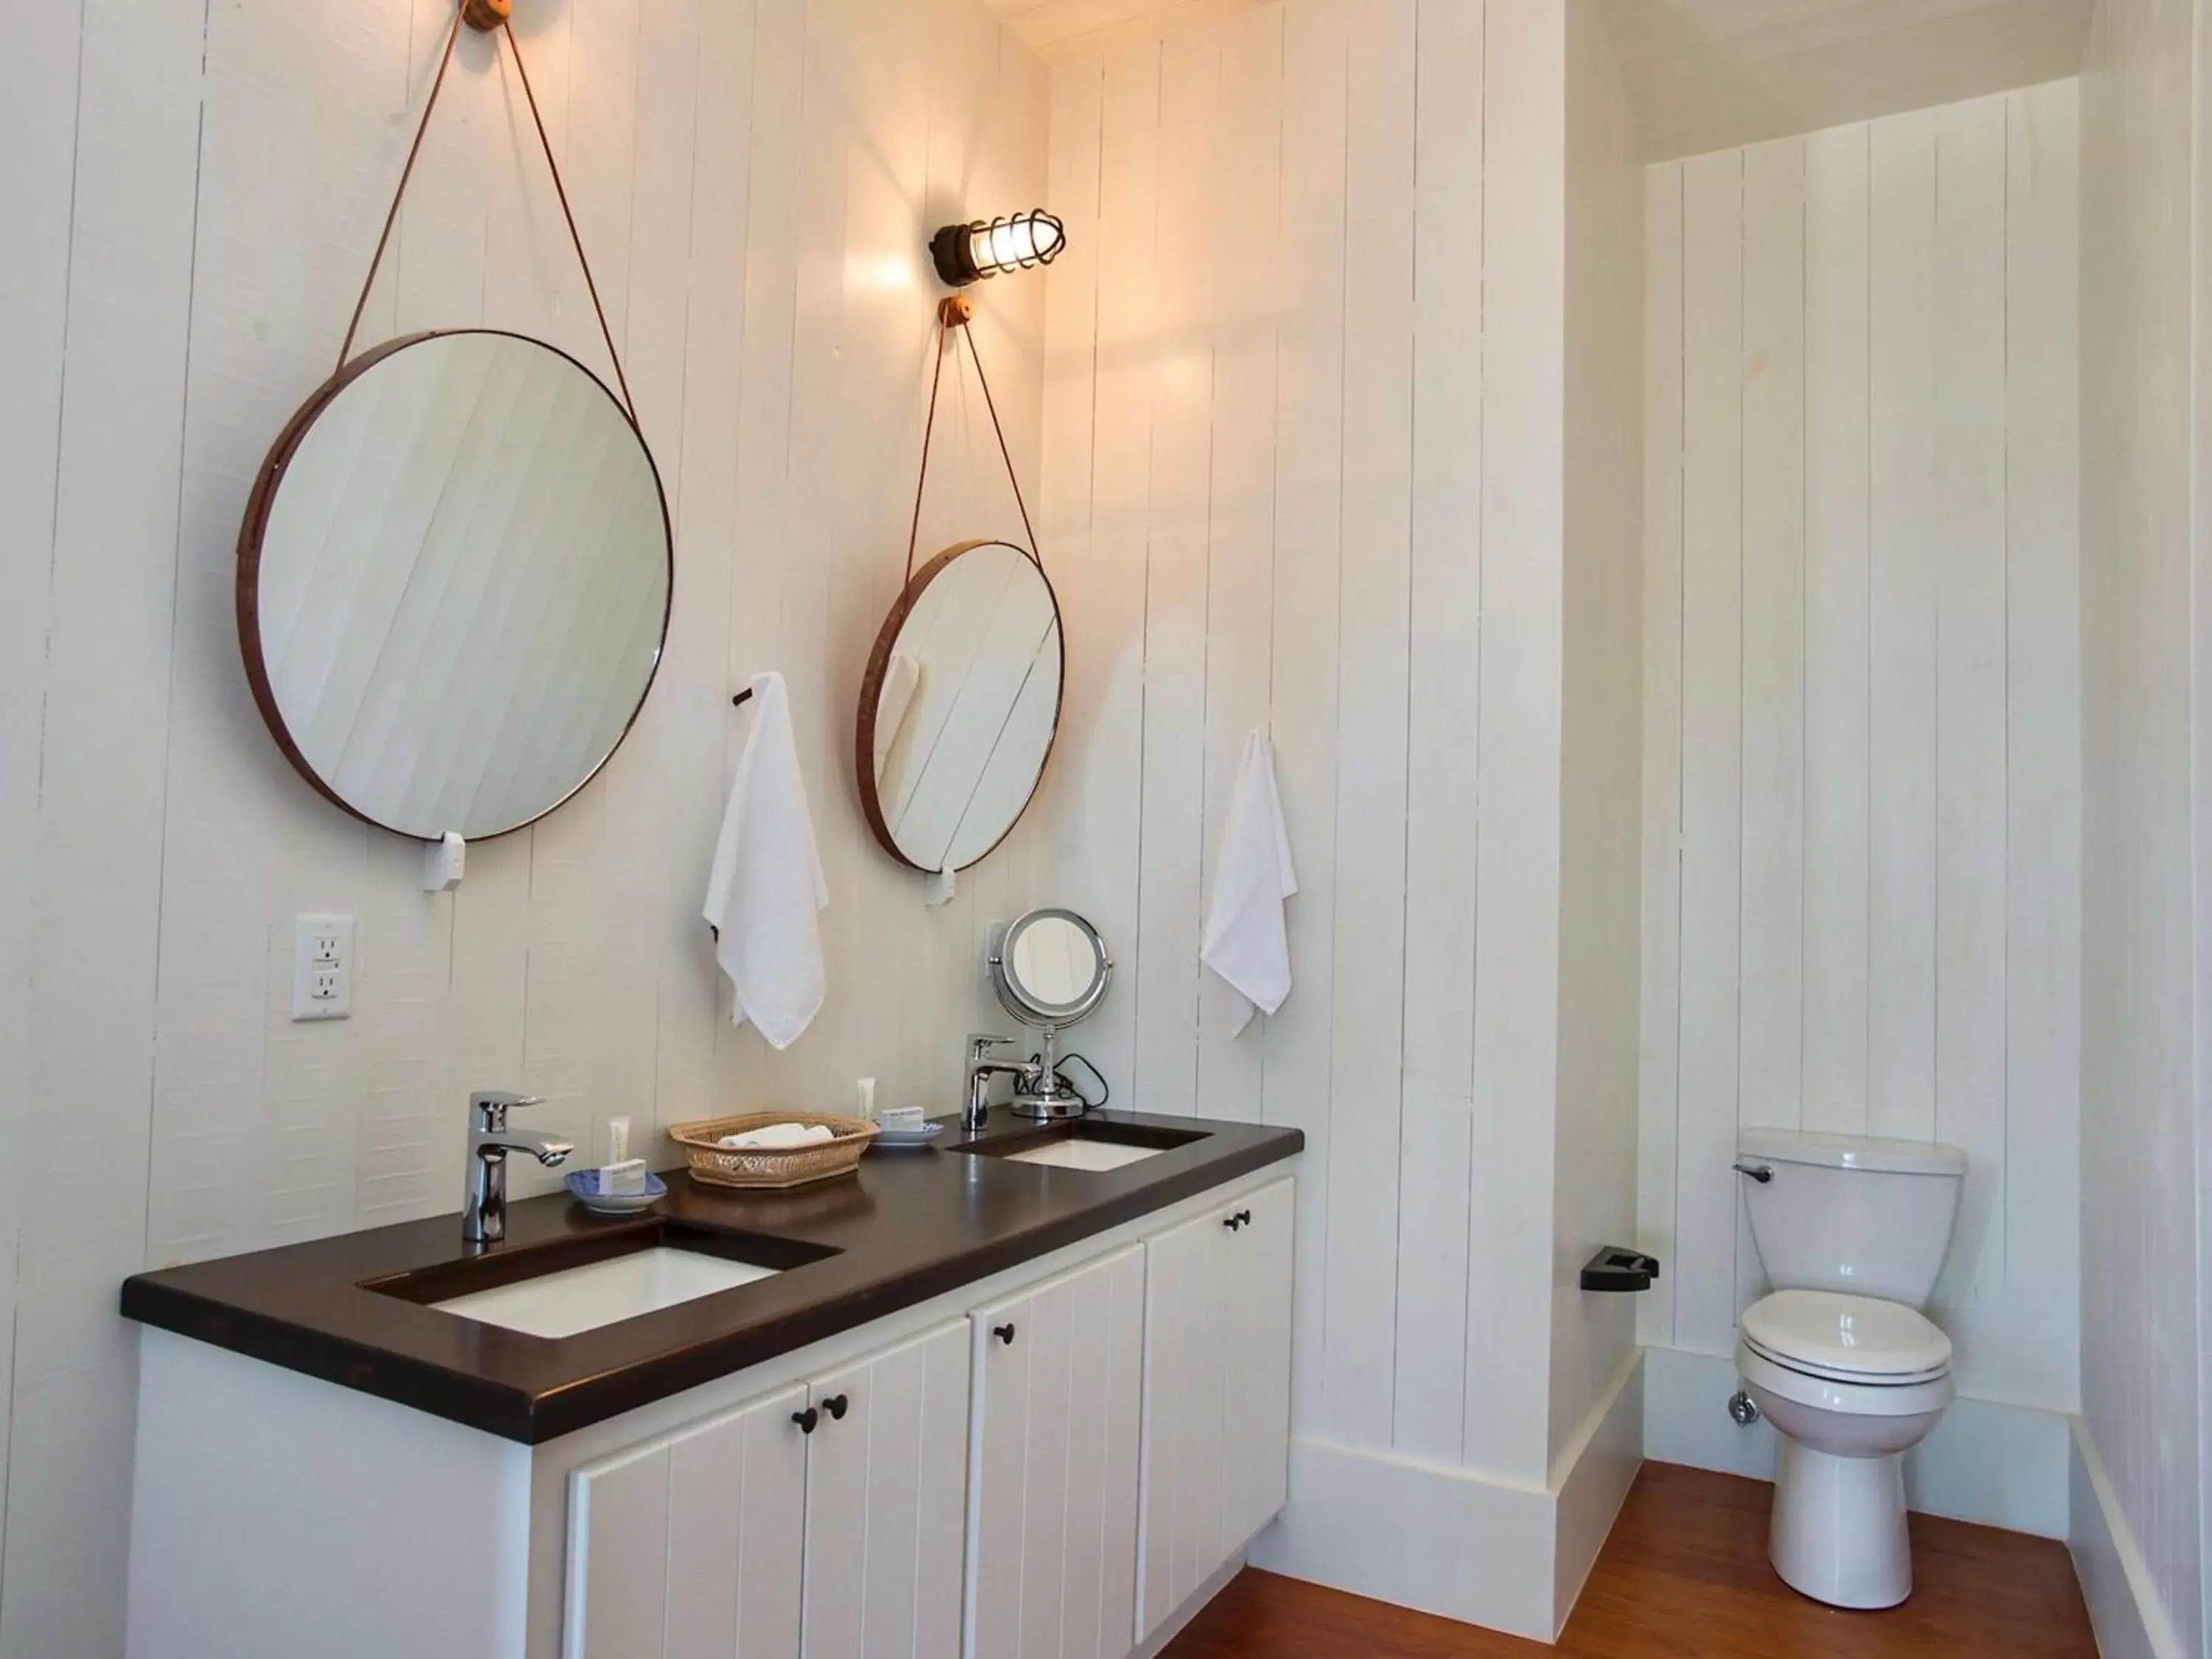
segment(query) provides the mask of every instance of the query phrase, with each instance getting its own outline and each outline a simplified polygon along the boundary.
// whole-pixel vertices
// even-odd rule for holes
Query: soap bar
[[[599,1171],[601,1194],[611,1196],[644,1194],[647,1168],[644,1159],[631,1159],[604,1166]]]
[[[921,1130],[927,1121],[925,1109],[918,1106],[904,1106],[885,1109],[882,1114],[881,1127],[884,1129],[897,1132],[910,1132]]]

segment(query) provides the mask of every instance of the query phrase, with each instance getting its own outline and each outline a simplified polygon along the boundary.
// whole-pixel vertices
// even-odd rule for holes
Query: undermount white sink
[[[1031,1149],[1004,1155],[1003,1162],[1048,1165],[1095,1171],[1109,1171],[1154,1158],[1170,1148],[1137,1146],[1084,1138],[1068,1138],[1048,1142]]]
[[[450,1314],[544,1338],[565,1337],[775,1276],[779,1270],[687,1250],[659,1246],[428,1304]]]

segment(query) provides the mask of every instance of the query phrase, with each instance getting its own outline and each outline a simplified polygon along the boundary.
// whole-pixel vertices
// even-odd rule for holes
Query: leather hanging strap
[[[972,337],[965,301],[958,296],[939,306],[935,362],[906,562],[906,580],[911,581],[918,540],[919,525],[927,482],[948,336],[955,327],[965,337],[1029,544],[1027,553],[1041,570],[1042,567],[1037,541],[984,369]]]
[[[509,23],[502,19],[498,26],[512,53],[526,100],[617,380],[623,404],[634,426],[637,422],[636,411],[543,120],[520,49]],[[339,353],[339,368],[349,360],[359,326],[454,52],[464,16],[464,7],[458,3],[435,75]]]

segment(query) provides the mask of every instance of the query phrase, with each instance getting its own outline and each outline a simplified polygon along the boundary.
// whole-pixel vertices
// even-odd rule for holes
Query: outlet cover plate
[[[296,1022],[349,1018],[354,961],[355,919],[349,915],[302,914],[295,916],[292,982],[292,1019]]]

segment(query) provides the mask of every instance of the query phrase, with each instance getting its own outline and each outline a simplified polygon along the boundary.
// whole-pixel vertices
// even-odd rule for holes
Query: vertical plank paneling
[[[896,1351],[869,1369],[865,1413],[869,1476],[860,1579],[854,1587],[863,1615],[858,1651],[863,1659],[909,1659],[920,1644],[917,1568],[925,1516],[920,1509],[927,1347],[917,1345]]]
[[[739,1560],[747,1481],[748,1419],[740,1417],[685,1437],[680,1452],[671,1462],[665,1522],[667,1549],[662,1615],[664,1659],[726,1659],[747,1650],[739,1641],[740,1575],[733,1567]],[[803,1392],[796,1391],[788,1399],[763,1403],[763,1412],[789,1429],[788,1413],[803,1406]]]
[[[977,1322],[975,1370],[981,1417],[975,1430],[973,1486],[975,1496],[966,1567],[969,1594],[973,1659],[1011,1659],[1021,1651],[1021,1579],[1024,1558],[1023,1487],[1028,1443],[1028,1405],[1031,1369],[1039,1345],[1020,1341],[1021,1329],[1034,1322],[1035,1295],[991,1310]],[[1001,1345],[990,1335],[993,1324],[1012,1322],[1017,1340]]]
[[[1124,972],[1141,977],[1144,943],[1138,927],[1141,807],[1146,551],[1152,459],[1151,377],[1142,361],[1142,346],[1153,325],[1150,278],[1157,234],[1160,65],[1158,44],[1119,50],[1105,60],[1099,193],[1099,243],[1120,252],[1097,266],[1097,370],[1093,421],[1091,544],[1084,651],[1070,641],[1070,715],[1060,737],[1066,816],[1054,888],[1117,945]],[[1112,997],[1085,1030],[1085,1047],[1117,1090],[1128,1086],[1134,1074],[1137,997]]]
[[[1483,591],[1478,696],[1482,793],[1479,835],[1469,1260],[1486,1266],[1469,1273],[1464,1462],[1526,1480],[1545,1478],[1549,1344],[1529,1341],[1474,1344],[1474,1332],[1548,1329],[1558,994],[1561,757],[1565,433],[1565,17],[1553,0],[1487,0],[1484,67],[1484,408],[1512,415],[1483,422],[1481,456]]]
[[[966,1535],[969,1409],[971,1392],[970,1356],[964,1333],[957,1331],[929,1342],[923,1350],[917,1497],[918,1534],[915,1555],[912,1659],[956,1659],[962,1644],[962,1568]]]
[[[1095,609],[1094,593],[1112,579],[1094,549],[1092,517],[1102,270],[1100,218],[1104,80],[1103,59],[1080,57],[1053,66],[1050,81],[1049,198],[1066,225],[1068,246],[1047,277],[1043,343],[1042,463],[1037,505],[1038,530],[1065,617],[1088,617]],[[1097,701],[1106,684],[1103,637],[1070,624],[1067,633],[1061,734],[1030,815],[1041,831],[1033,858],[1041,887],[1058,902],[1077,903],[1079,872],[1089,862],[1085,821],[1090,781],[1082,756],[1098,720]],[[1128,940],[1114,943],[1117,961],[1126,957]],[[1086,1033],[1082,1049],[1095,1055],[1098,1050]]]
[[[1150,483],[1144,552],[1141,823],[1138,878],[1135,1089],[1148,1110],[1188,1114],[1196,1109],[1199,915],[1204,805],[1210,480],[1213,409],[1212,261],[1170,258],[1129,278],[1149,289],[1152,315],[1145,378],[1152,402]],[[1175,162],[1159,172],[1157,226],[1161,247],[1194,246],[1211,233],[1206,185],[1212,168],[1220,68],[1218,36],[1211,32],[1178,33],[1159,44],[1158,152]]]
[[[0,221],[15,228],[15,255],[0,272],[0,360],[10,367],[0,381],[0,520],[11,527],[0,542],[0,580],[12,599],[0,619],[0,1078],[28,1080],[33,1061],[32,993],[46,672],[54,574],[57,475],[64,373],[82,3],[10,9],[0,21]],[[28,1143],[29,1089],[14,1085],[0,1092],[0,1377],[12,1375],[16,1325],[18,1245],[25,1193],[23,1150]],[[7,1515],[9,1452],[7,1394],[0,1389],[0,1521]]]
[[[1927,112],[1879,122],[1872,131],[1870,174],[1870,892],[1869,1130],[1878,1134],[1929,1137],[1935,1129],[1936,742],[1929,712],[1936,704],[1936,512],[1934,273],[1936,172],[1935,116]]]
[[[1802,1125],[1814,1132],[1863,1133],[1868,1121],[1869,758],[1869,127],[1857,124],[1814,135],[1806,140],[1806,760]]]
[[[1739,1123],[1798,1127],[1802,1122],[1804,789],[1805,586],[1804,143],[1784,139],[1749,148],[1743,155],[1741,821]],[[1739,1209],[1735,1269],[1739,1305],[1755,1297],[1759,1268],[1747,1213]]]
[[[53,459],[43,734],[32,905],[26,1148],[96,1150],[105,1166],[101,1188],[129,1201],[90,1203],[54,1182],[26,1182],[21,1194],[1,1650],[30,1653],[120,1651],[127,1506],[136,1351],[112,1311],[115,1282],[143,1263],[161,870],[161,832],[199,109],[202,18],[184,8],[149,17],[106,0],[87,0],[78,67],[73,200],[68,227],[66,346]],[[48,522],[34,502],[27,529]]]
[[[1805,147],[1802,140],[1785,139],[1753,147],[1743,156],[1742,258],[1742,795],[1741,1121],[1796,1128],[1800,1123],[1804,793],[1805,588]]]
[[[753,144],[748,147],[747,219],[736,456],[736,525],[725,649],[727,682],[742,685],[756,672],[790,666],[787,587],[798,578],[775,550],[800,532],[791,496],[792,420],[797,380],[795,340],[803,193],[796,146]],[[803,0],[755,0],[751,63],[750,130],[799,133],[802,123],[808,12]],[[717,975],[714,1086],[724,1099],[743,1099],[761,1087],[769,1064],[757,1033],[731,1025],[729,984]],[[727,715],[725,780],[732,775],[751,716]]]
[[[1285,287],[1279,228],[1282,111],[1283,13],[1273,9],[1221,27],[1217,158],[1207,179],[1207,216],[1223,253],[1213,283],[1211,314],[1214,333],[1206,645],[1204,884],[1199,912],[1203,925],[1245,735],[1269,721],[1276,477],[1277,322]],[[1214,975],[1200,974],[1197,1038],[1199,1110],[1206,1115],[1256,1122],[1261,1115],[1265,1027],[1249,1025],[1240,1038],[1229,1034],[1231,993]]]
[[[1405,888],[1404,952],[1404,1102],[1399,1152],[1399,1207],[1420,1223],[1399,1229],[1393,1445],[1404,1455],[1449,1462],[1460,1454],[1464,1404],[1478,842],[1466,827],[1480,822],[1482,381],[1483,15],[1480,7],[1430,4],[1419,9],[1418,51],[1413,404]]]
[[[1730,1165],[1738,1118],[1741,915],[1742,642],[1741,155],[1739,151],[1685,163],[1685,373],[1683,584],[1683,822],[1680,1014],[1677,1344],[1713,1352],[1727,1347],[1734,1331],[1736,1214]]]
[[[701,871],[709,866],[726,781],[729,737],[740,719],[725,706],[734,680],[754,666],[728,659],[737,522],[737,460],[744,356],[750,174],[746,158],[753,88],[754,6],[747,0],[708,9],[678,8],[696,33],[670,17],[664,45],[661,8],[647,11],[641,47],[650,66],[664,51],[688,58],[693,73],[690,94],[672,94],[693,111],[681,444],[675,453],[676,492],[671,501],[678,550],[670,635],[653,699],[661,704],[659,737],[666,767],[664,817],[656,839],[660,855],[654,1127],[714,1115],[714,1054],[728,987],[700,942]]]
[[[1348,53],[1346,289],[1361,296],[1345,315],[1343,529],[1346,563],[1340,601],[1339,729],[1360,738],[1340,750],[1336,782],[1336,886],[1372,899],[1339,911],[1334,934],[1329,1208],[1328,1429],[1343,1444],[1387,1443],[1376,1402],[1393,1398],[1403,1019],[1407,792],[1413,352],[1414,0],[1391,0],[1369,7]]]
[[[1662,916],[1650,884],[1664,877],[1665,800],[1647,799],[1642,1233],[1660,1242],[1675,1217],[1673,1328],[1647,1315],[1644,1338],[1718,1350],[1735,1308],[1764,1286],[1731,1182],[1713,1179],[1737,1120],[1953,1141],[1969,1152],[1967,1200],[1937,1297],[1962,1391],[2066,1411],[2075,1402],[2078,1163],[2081,632],[2077,538],[2076,91],[2068,83],[1814,133],[1803,140],[1802,209],[1771,167],[1795,141],[1683,163],[1691,172],[1745,168],[1741,343],[1726,328],[1727,302],[1705,296],[1714,326],[1699,334],[1699,260],[1716,261],[1690,208],[1686,296],[1657,246],[1647,277],[1647,408],[1662,422],[1689,386],[1690,426],[1678,457],[1663,427],[1647,424],[1647,593],[1659,608],[1673,568],[1665,491],[1685,490],[1684,750],[1668,748],[1662,663],[1647,673],[1646,795],[1680,786],[1688,823],[1698,819],[1697,691],[1741,676],[1740,706],[1704,716],[1720,764],[1741,755],[1741,851],[1699,872],[1694,829],[1679,917]],[[1720,381],[1741,362],[1741,477],[1717,488],[1742,504],[1741,599],[1697,581],[1698,380]],[[1743,939],[1739,979],[1714,975],[1715,999],[1741,997],[1735,1030],[1700,1055],[1692,1042],[1692,961],[1699,937],[1729,927]],[[1680,1054],[1663,1065],[1650,970],[1680,944],[1683,976]],[[1802,453],[1802,587],[1775,554],[1792,539],[1792,459]],[[1802,333],[1802,391],[1775,391],[1775,342]],[[1802,1017],[1779,994],[1802,904]],[[1802,869],[1790,872],[1791,776],[1802,789]],[[1662,240],[1670,169],[1652,169],[1652,239]],[[1686,303],[1691,327],[1676,341],[1656,336]],[[1741,664],[1708,657],[1740,640]],[[1668,637],[1655,613],[1648,647]]]
[[[2081,455],[2078,90],[2069,82],[2015,94],[2008,109],[2007,337],[2007,740],[2006,1279],[2013,1301],[2028,1300],[2045,1340],[2012,1357],[2032,1397],[2064,1401],[2078,1398],[2080,1106],[2081,994],[2081,578],[2078,538]]]
[[[1648,167],[1645,179],[1644,652],[1644,823],[1638,1216],[1641,1247],[1666,1261],[1677,1261],[1676,1163],[1680,940],[1683,568],[1684,172],[1680,162]],[[1678,1271],[1638,1300],[1638,1337],[1649,1345],[1672,1340]]]
[[[575,1478],[573,1486],[574,1529],[566,1642],[570,1659],[595,1659],[620,1653],[661,1654],[666,1650],[666,1623],[670,1603],[672,1447],[661,1442]]]
[[[506,1081],[551,1093],[546,1125],[586,1140],[617,1110],[651,1127],[738,1099],[764,1067],[756,1038],[732,1033],[696,909],[722,790],[746,726],[726,702],[732,677],[782,665],[801,691],[817,820],[841,877],[873,854],[840,804],[850,634],[872,624],[891,499],[848,497],[840,481],[912,455],[921,410],[876,400],[845,421],[852,386],[885,373],[917,377],[920,182],[937,161],[949,185],[1032,198],[1045,121],[1042,71],[980,6],[949,0],[921,54],[918,16],[881,1],[580,1],[516,26],[678,526],[673,628],[653,699],[616,762],[543,830],[476,848],[463,891],[423,896],[415,848],[334,815],[283,764],[239,679],[231,597],[238,514],[270,439],[331,362],[453,15],[427,0],[345,15],[251,3],[126,18],[103,0],[6,17],[0,200],[26,244],[3,278],[0,496],[13,526],[0,729],[0,985],[37,981],[23,1008],[1,995],[0,1063],[30,1080],[0,1103],[0,1145],[101,1143],[114,1177],[101,1204],[18,1216],[13,1175],[0,1188],[0,1343],[15,1379],[0,1647],[70,1654],[118,1649],[132,1377],[112,1285],[131,1268],[451,1208],[467,1088]],[[604,372],[605,353],[513,67],[499,43],[465,30],[360,338],[483,322],[544,335]],[[966,915],[957,931],[889,916],[883,937],[833,939],[832,982],[858,994],[869,971],[944,988],[933,1031],[973,1023],[975,933]],[[357,915],[355,1015],[342,1025],[294,1026],[286,996],[293,912]],[[1036,285],[1004,305],[1009,439],[1031,478],[1036,471]],[[848,1003],[787,1071],[809,1095],[860,1070],[899,1074]],[[988,872],[997,905],[1028,902],[1025,866]],[[874,289],[888,248],[905,258],[903,290]],[[855,290],[872,329],[843,354]],[[556,1177],[518,1168],[519,1193]]]
[[[1936,1079],[1934,1135],[1968,1152],[1967,1194],[1941,1293],[1951,1306],[1968,1285],[1977,1291],[1972,1310],[1960,1309],[1960,1339],[1971,1344],[1984,1297],[2001,1289],[2004,1279],[2007,705],[2006,491],[2006,100],[2001,95],[1946,107],[1938,118],[1935,329],[1936,407],[1937,648],[1936,714]]]
[[[1062,1648],[1066,1582],[1071,1564],[1066,1554],[1070,1489],[1069,1443],[1072,1424],[1072,1359],[1074,1348],[1074,1285],[1065,1280],[1036,1297],[1019,1340],[1034,1339],[1029,1381],[1022,1502],[1024,1518],[1017,1656],[1054,1654]]]
[[[1284,812],[1301,877],[1301,892],[1288,906],[1287,924],[1297,985],[1266,1035],[1265,1121],[1301,1129],[1306,1137],[1305,1196],[1298,1218],[1297,1304],[1303,1333],[1294,1381],[1302,1425],[1322,1421],[1322,1356],[1329,1340],[1325,1304],[1334,914],[1334,778],[1336,762],[1337,598],[1340,583],[1340,448],[1342,427],[1346,102],[1344,58],[1348,22],[1344,0],[1322,0],[1285,11],[1283,202],[1285,273],[1291,285],[1279,337],[1273,608],[1273,726]]]
[[[1103,1376],[1109,1399],[1103,1414],[1104,1446],[1115,1449],[1104,1459],[1099,1507],[1103,1540],[1097,1557],[1097,1620],[1094,1659],[1114,1659],[1125,1651],[1132,1628],[1130,1612],[1136,1606],[1139,1462],[1126,1455],[1126,1449],[1139,1444],[1142,1391],[1146,1262],[1142,1254],[1131,1254],[1112,1272],[1110,1311],[1103,1321],[1112,1337]]]
[[[735,1571],[738,1589],[738,1656],[787,1655],[799,1650],[802,1627],[806,1461],[804,1440],[793,1434],[789,1414],[800,1402],[788,1395],[766,1402],[746,1418],[744,1473]]]

